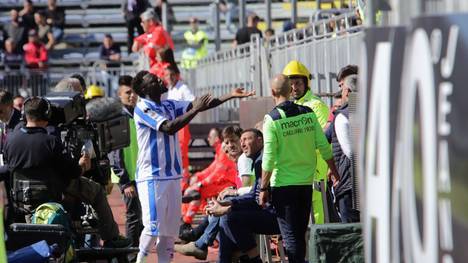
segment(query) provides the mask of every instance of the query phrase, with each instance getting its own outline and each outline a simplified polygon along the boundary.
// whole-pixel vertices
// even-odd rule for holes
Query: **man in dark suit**
[[[125,19],[128,33],[128,39],[127,43],[128,51],[130,54],[133,43],[134,35],[134,29],[137,29],[139,35],[143,34],[144,30],[140,24],[141,23],[140,16],[146,9],[150,7],[150,6],[147,0],[124,0],[122,3],[122,11]]]

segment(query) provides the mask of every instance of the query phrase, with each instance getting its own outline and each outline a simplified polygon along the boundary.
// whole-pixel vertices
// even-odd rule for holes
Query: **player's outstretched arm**
[[[187,110],[185,113],[178,117],[173,120],[168,120],[161,124],[159,128],[160,131],[166,133],[170,134],[174,134],[188,124],[196,115],[198,113],[206,109],[210,104],[213,99],[210,94],[206,94],[196,99],[188,105]]]
[[[203,109],[205,110],[209,109],[214,108],[231,99],[238,98],[244,98],[249,97],[255,95],[255,91],[248,92],[243,89],[245,88],[234,88],[231,92],[231,93],[226,94],[218,98],[213,98],[210,103],[208,107],[209,108]]]

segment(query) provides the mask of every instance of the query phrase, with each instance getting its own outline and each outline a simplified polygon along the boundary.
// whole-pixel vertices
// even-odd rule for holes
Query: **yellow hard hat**
[[[300,62],[296,60],[292,60],[285,66],[283,70],[283,74],[287,76],[288,78],[295,77],[305,77],[307,80],[307,87],[309,88],[311,87],[310,83],[312,77],[307,67]]]
[[[85,95],[85,99],[92,99],[98,97],[104,97],[105,93],[103,89],[96,85],[90,85],[86,91]]]

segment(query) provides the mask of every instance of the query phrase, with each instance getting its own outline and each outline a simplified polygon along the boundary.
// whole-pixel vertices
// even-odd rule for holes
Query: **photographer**
[[[26,126],[13,131],[8,138],[5,147],[5,155],[10,173],[15,178],[11,185],[16,185],[15,179],[20,177],[23,181],[42,182],[47,188],[41,192],[40,189],[31,189],[31,193],[39,193],[40,197],[32,196],[28,199],[45,202],[50,201],[61,201],[62,194],[70,195],[92,205],[99,218],[99,231],[105,247],[126,247],[130,244],[129,240],[120,236],[110,208],[102,187],[98,184],[80,175],[90,169],[90,160],[88,156],[82,156],[77,164],[65,153],[60,138],[48,134],[46,129],[51,113],[51,106],[48,100],[38,97],[34,97],[27,100],[24,104],[24,110],[26,121]],[[29,203],[24,200],[15,200],[23,205],[27,209],[34,209],[34,206],[41,202]],[[35,185],[28,184],[31,188]]]

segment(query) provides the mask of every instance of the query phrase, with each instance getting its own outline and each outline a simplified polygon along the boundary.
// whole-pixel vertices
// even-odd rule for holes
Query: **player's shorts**
[[[180,179],[176,179],[174,180],[153,180],[138,182],[137,187],[142,210],[142,218],[144,227],[143,232],[148,235],[155,236],[168,236],[177,237],[179,233],[181,204],[182,194],[181,195]]]

